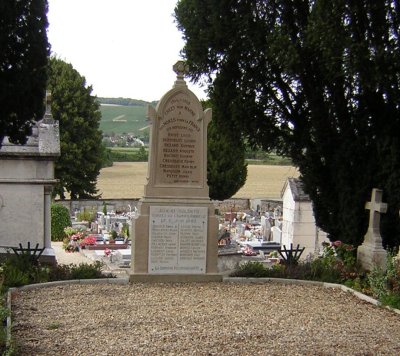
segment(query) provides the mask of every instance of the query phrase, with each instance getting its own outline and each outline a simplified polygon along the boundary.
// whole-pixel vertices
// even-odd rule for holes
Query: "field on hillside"
[[[140,135],[140,129],[148,125],[146,121],[146,114],[147,106],[130,106],[108,105],[101,105],[100,109],[102,117],[100,124],[100,129],[105,133],[109,134],[113,132],[117,134],[128,133],[133,133],[136,135]]]
[[[97,187],[103,198],[107,199],[116,198],[141,198],[143,195],[147,172],[147,162],[115,162],[113,166],[101,170],[98,180]],[[290,177],[296,177],[299,175],[297,170],[291,166],[250,165],[248,167],[248,176],[245,186],[234,196],[240,198],[254,198],[258,197],[273,198],[280,198],[281,191],[287,178]]]

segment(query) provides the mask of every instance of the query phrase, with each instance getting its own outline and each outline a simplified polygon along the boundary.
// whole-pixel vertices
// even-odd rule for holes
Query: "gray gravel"
[[[369,304],[342,290],[317,286],[285,285],[272,283],[256,284],[210,283],[200,284],[67,285],[40,289],[18,291],[13,300],[13,336],[17,341],[19,348],[18,354],[47,355],[283,355],[400,355],[400,316],[386,309]]]

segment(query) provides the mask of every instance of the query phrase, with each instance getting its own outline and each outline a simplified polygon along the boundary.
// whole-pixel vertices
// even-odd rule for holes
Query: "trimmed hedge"
[[[64,230],[66,227],[71,226],[71,221],[69,211],[66,207],[56,204],[51,204],[51,241],[63,241],[64,237],[66,237]]]

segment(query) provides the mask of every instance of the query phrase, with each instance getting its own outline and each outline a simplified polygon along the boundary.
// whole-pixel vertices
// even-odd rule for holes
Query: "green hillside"
[[[106,105],[102,104],[100,108],[101,113],[102,117],[100,125],[100,128],[104,133],[109,134],[113,132],[117,134],[128,133],[132,133],[136,135],[140,135],[140,129],[148,125],[146,121],[146,116],[147,106],[134,106]]]
[[[148,105],[156,106],[158,101],[148,102],[141,100],[126,98],[113,98],[97,97],[98,102],[101,104],[100,109],[102,117],[100,127],[104,134],[111,134],[113,131],[115,134],[130,133],[138,136],[142,136],[140,129],[148,126],[146,119],[146,114]]]

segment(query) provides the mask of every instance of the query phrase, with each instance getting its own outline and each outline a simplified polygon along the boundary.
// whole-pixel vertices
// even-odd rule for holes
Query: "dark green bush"
[[[1,298],[0,311],[0,321],[1,325],[0,330],[0,353],[3,355],[7,345],[7,334],[5,326],[4,328],[4,323],[6,319],[10,314],[10,310],[9,309],[5,307],[5,302],[4,298]]]
[[[332,263],[327,263],[326,258],[320,258],[310,261],[302,261],[295,265],[286,265],[282,264],[273,266],[269,268],[264,267],[262,263],[254,261],[250,261],[244,264],[231,274],[232,277],[280,278],[295,279],[311,280],[334,283],[344,283],[347,279],[351,280],[357,277],[358,274],[348,267],[344,267],[339,260],[332,260]]]
[[[66,207],[56,204],[51,204],[51,241],[63,241],[64,237],[66,237],[64,230],[66,227],[71,226],[71,221],[69,211]]]
[[[230,275],[233,277],[254,277],[256,278],[269,277],[269,271],[264,267],[262,263],[258,262],[253,262],[249,261],[240,266],[239,267],[239,268]]]
[[[41,283],[51,281],[82,279],[95,279],[99,278],[114,277],[104,275],[101,270],[104,264],[99,261],[96,261],[92,264],[82,263],[78,265],[67,265],[45,266],[33,263],[31,258],[27,255],[8,255],[2,266],[4,279],[2,287],[2,292],[4,292],[11,287],[17,287],[29,284]]]
[[[73,265],[71,269],[71,279],[93,279],[100,278],[104,277],[104,276],[101,271],[103,265],[100,261],[95,261],[94,264],[88,264],[82,263],[78,265]]]
[[[22,286],[28,284],[32,284],[36,283],[47,282],[49,278],[49,268],[40,266],[29,254],[13,255],[10,254],[6,259],[2,267],[3,269],[4,280],[3,283],[3,288],[17,287]]]
[[[78,265],[72,265],[74,264],[66,265],[58,265],[51,268],[49,277],[51,281],[64,280],[89,279],[93,279],[104,278],[109,277],[102,274],[101,270],[104,264],[99,261],[96,261],[92,264],[82,263]]]

